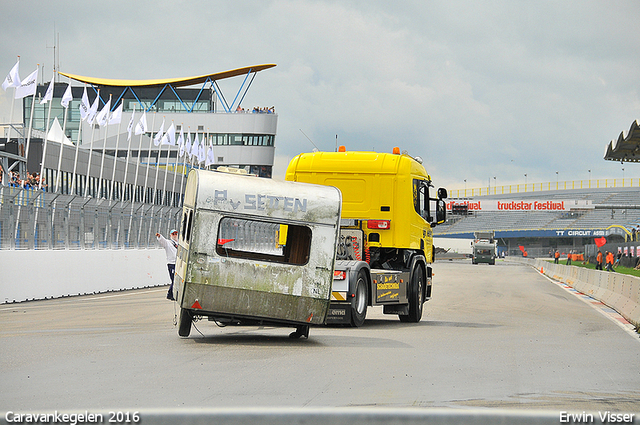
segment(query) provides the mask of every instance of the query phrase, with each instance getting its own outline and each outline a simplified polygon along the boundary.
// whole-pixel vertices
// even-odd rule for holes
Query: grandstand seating
[[[605,229],[613,225],[623,226],[630,229],[640,223],[640,188],[601,188],[549,191],[522,192],[517,194],[487,195],[466,200],[490,199],[511,200],[522,200],[535,199],[543,201],[548,200],[590,200],[593,206],[614,206],[613,213],[611,208],[599,209],[588,209],[578,210],[571,213],[564,212],[535,212],[477,211],[461,218],[449,215],[447,222],[434,228],[434,236],[442,236],[472,233],[476,231],[491,230],[496,231],[589,229]],[[461,199],[450,199],[454,201],[464,201]]]

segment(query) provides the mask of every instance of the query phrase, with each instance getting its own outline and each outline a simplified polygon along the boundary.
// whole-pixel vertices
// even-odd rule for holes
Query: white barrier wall
[[[0,251],[0,303],[14,302],[72,295],[89,294],[109,291],[166,285],[170,284],[164,249],[144,249],[140,250],[6,250]]]
[[[564,282],[578,291],[602,302],[615,310],[636,327],[636,329],[640,328],[640,278],[613,272],[594,270],[578,267],[551,263],[540,259],[525,261],[555,280]]]

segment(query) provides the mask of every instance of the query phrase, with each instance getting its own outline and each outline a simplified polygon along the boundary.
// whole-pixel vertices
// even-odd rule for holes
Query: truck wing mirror
[[[445,199],[449,196],[448,195],[446,188],[439,188],[437,192],[439,200],[440,199]]]
[[[441,224],[445,222],[446,220],[446,206],[445,202],[441,199],[436,200],[436,224]],[[446,195],[446,190],[444,190],[445,192],[445,197]],[[437,192],[440,192],[440,188],[439,191]]]

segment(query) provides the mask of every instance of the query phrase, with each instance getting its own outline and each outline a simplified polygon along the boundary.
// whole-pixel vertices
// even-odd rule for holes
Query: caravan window
[[[281,224],[281,223],[226,217],[220,220],[216,250],[219,256],[242,258],[299,265],[303,265],[308,262],[311,243],[311,229],[305,226]]]

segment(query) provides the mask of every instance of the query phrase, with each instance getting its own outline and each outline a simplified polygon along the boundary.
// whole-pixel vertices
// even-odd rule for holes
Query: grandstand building
[[[521,256],[525,250],[530,257],[547,257],[553,250],[583,252],[586,245],[593,245],[595,238],[605,237],[609,243],[631,241],[640,224],[640,181],[636,179],[617,180],[582,182],[575,188],[568,189],[561,182],[558,190],[550,190],[530,184],[523,190],[522,185],[515,191],[506,194],[504,188],[495,188],[491,194],[484,193],[465,197],[463,191],[450,191],[450,195],[458,196],[448,200],[448,215],[447,222],[434,228],[434,238],[446,238],[473,239],[476,231],[494,231],[500,254]]]
[[[55,181],[59,168],[62,182],[61,193],[70,193],[74,168],[77,176],[76,194],[86,194],[85,187],[90,187],[90,196],[105,197],[104,193],[96,194],[97,188],[123,184],[135,192],[133,185],[141,185],[144,179],[136,179],[134,175],[123,176],[126,159],[144,165],[159,166],[170,171],[187,172],[190,167],[204,165],[191,160],[184,161],[179,154],[179,147],[170,145],[155,146],[152,140],[164,121],[164,132],[173,124],[177,135],[181,131],[193,141],[196,137],[213,151],[211,169],[221,166],[240,168],[262,177],[271,177],[275,151],[275,141],[278,117],[271,105],[252,105],[245,107],[242,102],[257,73],[275,66],[267,64],[253,66],[193,77],[149,80],[121,80],[98,78],[62,73],[70,81],[56,83],[53,92],[53,100],[47,104],[40,104],[50,83],[37,86],[35,98],[28,96],[23,99],[22,127],[5,130],[5,136],[0,142],[0,157],[5,185],[8,177],[6,171],[11,169],[21,174],[39,172],[44,158],[43,174],[48,183]],[[119,125],[100,126],[81,119],[79,107],[85,89],[91,105],[99,95],[99,111],[109,104],[112,113],[122,104],[122,117]],[[217,81],[236,77],[242,83],[229,104]],[[132,136],[129,143],[127,128],[133,114],[135,125],[142,116],[146,110],[147,132],[139,136]],[[61,100],[71,80],[82,84],[71,87],[73,98],[66,109],[61,104]],[[48,130],[49,142],[43,159],[45,134]],[[32,121],[31,137],[25,136]],[[51,132],[58,128],[58,137],[52,137]],[[77,157],[74,148],[77,144],[79,150]],[[128,172],[133,173],[134,167],[129,167]],[[169,184],[175,180],[171,174]]]

